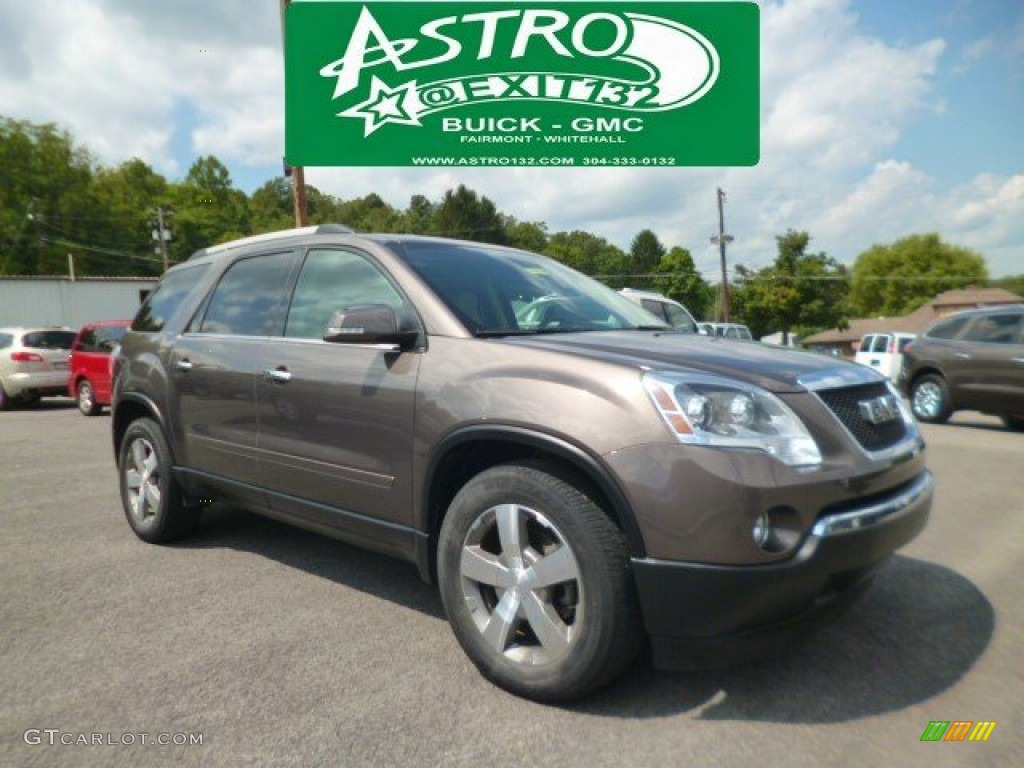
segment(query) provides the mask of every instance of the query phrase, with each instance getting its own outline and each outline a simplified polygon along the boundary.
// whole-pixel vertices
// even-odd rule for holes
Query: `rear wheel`
[[[159,543],[186,537],[195,531],[199,523],[200,507],[187,504],[172,472],[171,454],[165,438],[158,424],[149,418],[140,418],[129,425],[122,440],[119,455],[120,490],[123,506],[128,523],[139,538],[152,543]]]
[[[919,421],[930,423],[945,423],[953,413],[952,403],[946,382],[942,377],[936,374],[927,374],[913,381],[911,392],[911,405],[913,413]]]
[[[4,388],[2,383],[0,383],[0,411],[6,410],[10,407],[11,401]]]
[[[79,384],[77,390],[77,401],[78,407],[82,414],[86,416],[96,416],[102,411],[101,407],[96,401],[94,391],[89,381],[84,378]]]
[[[477,475],[456,495],[445,518],[439,541],[438,565],[441,594],[450,623],[463,649],[485,677],[515,694],[544,702],[577,698],[612,680],[633,661],[643,641],[624,537],[604,511],[572,485],[556,477],[545,464],[504,464]]]

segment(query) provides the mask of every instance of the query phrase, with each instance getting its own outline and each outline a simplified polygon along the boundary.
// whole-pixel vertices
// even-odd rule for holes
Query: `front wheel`
[[[523,463],[499,466],[485,471],[470,480],[455,497],[444,520],[439,541],[438,566],[441,595],[449,621],[463,649],[485,677],[508,691],[534,700],[555,701],[580,697],[615,678],[633,661],[643,640],[624,538],[607,514],[593,501],[542,464]]]
[[[77,390],[77,401],[78,407],[81,413],[86,416],[96,416],[101,412],[101,408],[96,401],[94,391],[89,381],[84,379],[79,384]]]
[[[934,374],[927,374],[915,380],[911,389],[911,407],[914,415],[920,422],[944,424],[949,418],[953,411],[951,399],[946,382],[941,376]]]
[[[147,418],[140,418],[129,425],[121,442],[119,457],[120,492],[127,521],[138,537],[150,543],[160,543],[186,537],[195,531],[199,521],[200,507],[187,504],[172,473],[171,453],[162,431],[156,422]]]

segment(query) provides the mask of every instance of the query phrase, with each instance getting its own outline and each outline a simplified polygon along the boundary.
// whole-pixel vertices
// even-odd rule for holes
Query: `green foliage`
[[[655,271],[666,253],[666,249],[654,233],[648,229],[644,229],[635,236],[630,245],[630,254],[633,269],[636,274],[648,274]]]
[[[59,243],[88,234],[90,223],[86,218],[92,203],[90,191],[94,170],[93,160],[86,150],[75,145],[69,134],[50,124],[38,125],[0,117],[0,164],[3,182],[0,190],[0,274],[52,274],[66,270],[68,248]]]
[[[130,259],[120,256],[91,252],[88,257],[79,260],[78,270],[80,274],[112,275],[121,274],[139,274],[158,275],[162,267],[155,249],[157,242],[153,237],[155,218],[152,211],[166,199],[169,188],[165,178],[140,159],[132,159],[113,169],[100,169],[96,172],[92,186],[93,211],[103,215],[96,216],[90,231],[85,237],[85,243],[107,243],[119,251],[151,257],[152,260]]]
[[[581,230],[576,230],[569,232],[559,232],[552,235],[544,253],[549,256],[572,268],[589,275],[605,275],[603,281],[615,287],[623,287],[624,279],[613,276],[628,273],[629,264],[628,257],[623,251],[603,238]]]
[[[546,224],[542,222],[520,222],[510,216],[504,216],[505,228],[508,235],[508,241],[511,246],[536,253],[543,253],[548,246],[549,241]]]
[[[989,275],[983,257],[965,248],[945,243],[934,233],[910,236],[888,245],[875,245],[858,256],[852,268],[852,279],[849,299],[852,312],[858,317],[899,316],[913,311],[941,292],[974,284],[983,285]]]
[[[655,271],[659,276],[652,279],[652,286],[654,290],[680,302],[697,318],[706,317],[709,308],[714,300],[715,291],[703,278],[697,270],[691,254],[687,249],[675,245],[662,257]]]
[[[448,190],[440,203],[436,206],[431,219],[431,233],[440,236],[473,240],[497,244],[507,244],[508,238],[503,219],[498,213],[493,202],[484,196],[479,196],[464,185],[459,185],[456,190]]]
[[[1024,297],[1024,274],[1019,274],[996,279],[990,281],[989,286],[995,288],[1001,288],[1017,295]]]
[[[732,317],[749,326],[755,338],[779,331],[804,335],[821,329],[844,326],[846,322],[846,296],[848,289],[846,268],[824,253],[811,254],[805,253],[811,237],[807,233],[790,230],[777,238],[778,256],[772,265],[756,271],[737,265],[737,279],[731,294]]]

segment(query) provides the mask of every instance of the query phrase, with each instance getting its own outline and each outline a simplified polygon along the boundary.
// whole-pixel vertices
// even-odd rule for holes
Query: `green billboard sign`
[[[353,2],[292,2],[285,11],[286,160],[294,166],[602,166],[647,167],[757,164],[759,153],[759,9],[754,2]]]

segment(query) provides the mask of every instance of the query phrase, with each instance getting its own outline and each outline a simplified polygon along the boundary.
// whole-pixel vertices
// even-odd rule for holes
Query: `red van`
[[[88,324],[80,330],[72,346],[70,357],[68,388],[69,396],[76,399],[80,411],[87,416],[99,415],[103,406],[110,404],[111,394],[110,356],[130,325],[131,320],[116,320]]]

